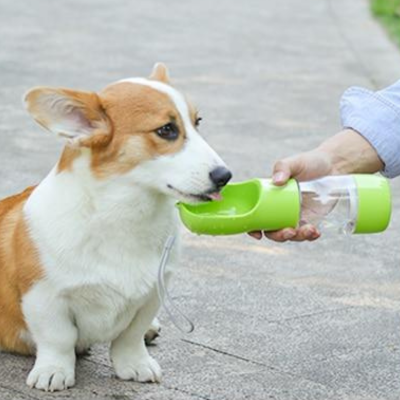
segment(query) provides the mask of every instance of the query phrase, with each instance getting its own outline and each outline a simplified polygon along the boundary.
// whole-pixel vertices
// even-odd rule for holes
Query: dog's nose
[[[211,171],[209,175],[212,182],[219,188],[221,188],[227,184],[232,177],[232,173],[225,167],[220,166]]]

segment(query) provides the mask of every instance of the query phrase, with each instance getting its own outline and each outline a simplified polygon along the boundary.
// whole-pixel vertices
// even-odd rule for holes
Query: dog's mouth
[[[223,198],[220,192],[220,190],[214,189],[212,189],[206,192],[198,194],[181,192],[183,191],[177,189],[171,185],[168,184],[167,187],[176,194],[184,201],[191,202],[202,202],[217,201],[221,201]]]

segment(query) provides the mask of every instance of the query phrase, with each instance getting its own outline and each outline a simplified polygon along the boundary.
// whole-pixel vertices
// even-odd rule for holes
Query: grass
[[[390,35],[400,47],[400,0],[371,0],[371,7],[372,11],[377,18],[381,21],[386,28]]]

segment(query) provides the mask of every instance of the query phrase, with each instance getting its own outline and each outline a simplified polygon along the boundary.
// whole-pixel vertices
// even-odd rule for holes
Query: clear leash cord
[[[194,331],[194,325],[188,317],[175,305],[173,300],[167,288],[165,281],[166,269],[171,251],[174,245],[176,238],[175,236],[169,236],[165,243],[158,271],[157,290],[160,301],[169,318],[174,325],[178,329],[183,333],[190,333]]]

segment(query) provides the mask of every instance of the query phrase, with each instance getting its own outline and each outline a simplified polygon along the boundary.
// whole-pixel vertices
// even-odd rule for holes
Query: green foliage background
[[[376,16],[383,24],[387,29],[389,33],[396,42],[400,47],[400,0],[371,0],[371,7],[372,11]]]

